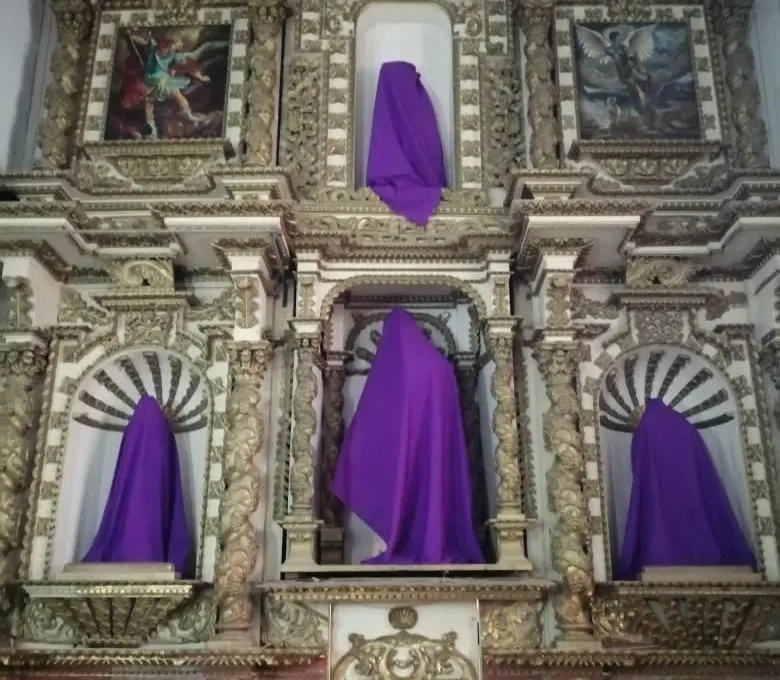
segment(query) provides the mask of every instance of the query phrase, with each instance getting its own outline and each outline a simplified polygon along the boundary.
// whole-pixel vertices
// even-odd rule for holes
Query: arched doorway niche
[[[658,398],[682,414],[697,427],[705,442],[743,533],[757,553],[754,511],[748,488],[738,407],[732,387],[726,377],[704,357],[686,348],[673,345],[649,345],[630,350],[618,358],[602,377],[597,402],[599,439],[602,463],[603,499],[608,530],[607,562],[608,573],[612,574],[622,545],[632,484],[631,443],[634,429],[649,399]]]
[[[82,379],[73,393],[56,508],[55,524],[48,575],[55,578],[65,565],[81,560],[94,539],[108,498],[124,429],[140,397],[146,394],[154,396],[164,409],[175,433],[190,537],[197,554],[196,578],[210,581],[213,575],[213,558],[204,568],[202,528],[206,514],[206,490],[213,472],[207,464],[210,446],[213,404],[208,381],[188,359],[162,348],[133,348],[114,355],[100,362]]]

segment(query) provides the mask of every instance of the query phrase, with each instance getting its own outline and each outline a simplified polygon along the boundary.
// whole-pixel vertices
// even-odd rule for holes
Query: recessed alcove
[[[197,556],[196,577],[208,581],[213,577],[213,557],[204,562],[199,537],[205,511],[205,491],[211,470],[207,465],[211,422],[211,405],[207,382],[188,359],[164,350],[150,348],[130,350],[104,360],[84,377],[73,394],[66,438],[50,563],[47,572],[48,578],[58,578],[65,566],[82,560],[96,535],[109,494],[124,430],[140,398],[145,394],[153,395],[166,413],[176,439],[187,523],[193,548],[192,554]]]
[[[356,188],[364,186],[378,76],[383,63],[393,61],[405,61],[415,65],[433,104],[443,147],[448,186],[453,186],[455,157],[455,107],[453,29],[450,17],[440,6],[429,2],[374,2],[367,5],[361,12],[356,23],[355,34],[354,152]]]
[[[607,373],[602,382],[599,398],[600,441],[609,529],[609,550],[613,572],[624,540],[632,483],[631,445],[633,433],[649,399],[659,399],[686,417],[701,434],[742,532],[756,552],[756,535],[743,455],[743,442],[738,415],[739,411],[731,386],[718,369],[694,352],[675,346],[652,345],[639,348],[624,355]]]
[[[494,367],[488,355],[484,334],[485,304],[481,292],[464,281],[461,287],[455,279],[450,283],[402,284],[358,283],[323,302],[329,321],[326,329],[321,389],[317,389],[315,411],[321,411],[314,503],[316,517],[321,523],[315,564],[299,569],[296,563],[283,562],[281,570],[285,577],[294,579],[308,574],[355,575],[424,573],[433,576],[439,573],[480,574],[486,571],[514,573],[530,571],[531,563],[517,555],[515,544],[502,556],[500,540],[490,524],[498,513],[496,465],[495,461],[496,439],[493,429],[495,399],[491,383]],[[371,375],[388,313],[399,308],[409,313],[431,343],[452,364],[457,385],[442,391],[456,389],[465,443],[463,484],[472,497],[472,528],[482,554],[463,563],[429,563],[364,562],[386,551],[384,542],[362,519],[341,504],[332,491],[332,481],[344,450],[343,443]],[[401,489],[410,503],[423,503],[415,495],[421,487],[388,481],[385,489],[377,489],[377,497],[391,488]],[[457,471],[456,446],[443,444],[441,465]],[[429,380],[427,370],[406,366],[398,370],[420,372],[421,380]],[[414,381],[405,379],[392,389],[409,390]],[[294,458],[277,459],[277,465],[295,465]],[[290,493],[288,486],[275,489],[275,493]],[[409,517],[408,507],[399,514]],[[445,492],[431,489],[433,495]],[[410,454],[411,465],[417,454]]]

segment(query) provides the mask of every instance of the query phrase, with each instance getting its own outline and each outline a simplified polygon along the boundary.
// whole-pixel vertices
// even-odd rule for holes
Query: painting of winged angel
[[[105,130],[106,140],[206,139],[222,137],[227,85],[229,73],[230,25],[205,27],[158,28],[142,33],[121,28],[114,64]]]
[[[637,23],[621,24],[590,23],[574,25],[577,84],[577,99],[581,140],[615,139],[699,139],[701,134],[696,88],[696,76],[693,66],[688,24],[681,23]]]

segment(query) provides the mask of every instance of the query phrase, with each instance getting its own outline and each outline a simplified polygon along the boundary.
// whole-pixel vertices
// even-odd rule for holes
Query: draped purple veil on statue
[[[705,443],[697,429],[684,416],[657,399],[648,400],[645,411],[633,435],[631,450],[633,480],[625,533],[616,577],[621,580],[635,580],[645,567],[676,566],[745,566],[756,567],[755,557],[739,525]]]
[[[378,79],[365,182],[392,210],[420,226],[425,226],[440,202],[442,190],[447,185],[443,149],[433,106],[414,65],[406,62],[387,62],[382,65]]]
[[[186,520],[177,448],[174,436],[163,411],[154,398],[145,394],[139,402],[124,432],[108,498],[97,534],[83,561],[94,563],[171,563],[183,578],[192,577],[191,552]]]
[[[473,531],[468,457],[453,366],[431,343],[408,312],[396,308],[386,317],[380,343],[358,405],[343,444],[331,488],[334,494],[386,542],[386,552],[363,562],[374,564],[472,564],[484,561]]]

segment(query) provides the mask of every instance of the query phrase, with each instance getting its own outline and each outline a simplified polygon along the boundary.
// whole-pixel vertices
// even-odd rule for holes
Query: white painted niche
[[[355,78],[354,145],[355,187],[364,187],[378,77],[382,64],[392,61],[404,61],[414,64],[433,103],[443,148],[448,186],[452,186],[454,174],[454,89],[453,26],[445,10],[433,3],[387,2],[375,2],[368,5],[359,15],[355,30]]]

